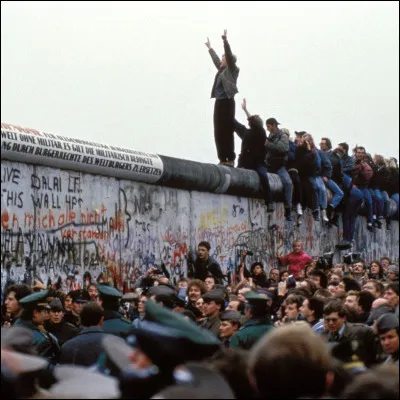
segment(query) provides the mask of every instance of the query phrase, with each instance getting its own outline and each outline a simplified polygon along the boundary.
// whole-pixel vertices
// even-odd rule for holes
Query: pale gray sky
[[[159,154],[205,162],[217,162],[213,133],[212,117],[214,100],[210,100],[210,92],[216,71],[204,44],[207,35],[218,54],[223,52],[221,34],[228,29],[228,38],[241,70],[238,81],[239,93],[236,97],[236,116],[241,123],[246,121],[239,102],[246,96],[250,112],[260,114],[264,119],[273,116],[290,130],[306,130],[313,134],[318,143],[322,136],[331,137],[333,144],[346,140],[350,145],[363,144],[369,152],[399,157],[399,5],[397,1],[347,2],[83,2],[1,2],[1,121],[51,132]],[[240,140],[236,138],[236,152],[240,153]]]

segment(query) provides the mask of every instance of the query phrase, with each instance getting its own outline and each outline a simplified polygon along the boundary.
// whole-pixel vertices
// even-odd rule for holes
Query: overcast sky
[[[351,145],[363,144],[369,152],[399,157],[399,5],[397,1],[382,2],[125,2],[5,2],[1,1],[1,121],[45,131],[174,157],[214,163],[218,162],[214,143],[212,118],[214,102],[209,96],[216,71],[204,43],[208,36],[218,55],[223,53],[221,34],[227,28],[229,42],[238,59],[240,70],[236,100],[236,117],[240,122],[247,123],[240,105],[243,96],[247,99],[249,112],[260,114],[263,118],[276,117],[288,130],[305,130],[313,134],[318,144],[321,137],[330,137],[334,145],[345,140]],[[236,138],[236,152],[240,153],[240,139]]]

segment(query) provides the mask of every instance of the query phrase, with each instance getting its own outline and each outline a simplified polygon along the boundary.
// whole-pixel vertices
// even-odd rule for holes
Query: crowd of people
[[[199,242],[197,255],[189,269],[187,278],[182,277],[176,286],[156,267],[152,267],[137,280],[133,291],[122,293],[109,283],[87,283],[85,289],[65,293],[38,283],[33,287],[21,284],[11,284],[6,287],[2,314],[1,391],[8,398],[239,398],[399,398],[399,267],[386,256],[367,264],[355,253],[346,254],[342,263],[333,265],[330,255],[326,254],[315,261],[304,251],[301,241],[296,240],[289,255],[277,255],[279,267],[267,271],[260,261],[247,266],[247,252],[243,251],[238,270],[238,284],[227,284],[217,261],[210,256],[209,242]]]
[[[311,133],[304,131],[295,131],[295,138],[290,138],[289,129],[279,128],[280,123],[274,118],[268,118],[265,122],[267,134],[261,116],[248,112],[246,100],[243,98],[242,107],[248,119],[248,127],[235,120],[235,96],[238,92],[237,81],[239,74],[236,57],[232,52],[227,37],[227,31],[222,36],[225,52],[221,60],[217,55],[208,38],[206,44],[213,62],[218,70],[214,80],[211,97],[215,98],[214,115],[214,134],[218,157],[221,165],[234,167],[236,156],[234,149],[234,131],[242,139],[241,152],[238,158],[238,167],[253,170],[258,173],[263,190],[267,211],[272,213],[275,209],[267,172],[279,174],[283,185],[285,216],[286,220],[293,221],[292,210],[296,211],[296,222],[301,225],[304,208],[308,208],[317,222],[321,220],[330,226],[338,226],[338,217],[341,212],[343,223],[343,239],[337,246],[342,249],[351,248],[355,227],[356,217],[361,209],[367,216],[367,229],[372,232],[381,228],[391,229],[391,219],[399,217],[399,171],[397,158],[386,158],[379,154],[371,156],[362,145],[356,145],[350,153],[349,143],[343,142],[333,146],[331,139],[326,137],[321,138],[318,148]],[[397,206],[396,211],[391,210],[391,198]]]

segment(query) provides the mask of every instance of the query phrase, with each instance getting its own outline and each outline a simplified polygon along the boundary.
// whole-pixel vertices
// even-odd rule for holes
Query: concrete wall
[[[149,266],[163,262],[173,278],[186,273],[188,252],[201,240],[208,240],[212,246],[212,252],[225,272],[233,269],[238,260],[238,251],[243,248],[253,251],[255,255],[247,261],[261,260],[268,269],[274,265],[276,252],[285,253],[290,251],[292,239],[300,238],[304,241],[306,251],[313,257],[332,250],[342,234],[341,229],[323,227],[321,222],[315,222],[310,215],[305,215],[303,223],[300,227],[284,221],[282,203],[271,216],[265,212],[263,201],[259,199],[176,189],[144,183],[41,166],[1,160],[1,283],[2,289],[8,280],[31,283],[38,276],[45,284],[49,277],[53,283],[60,277],[65,291],[70,289],[68,276],[74,275],[76,288],[82,283],[83,275],[88,270],[94,280],[102,273],[114,279],[121,290],[133,284],[136,275],[146,270]],[[398,221],[392,221],[393,229],[389,232],[382,230],[374,234],[367,231],[365,218],[359,216],[356,229],[356,247],[352,250],[361,252],[368,261],[386,255],[399,260],[399,236]],[[343,254],[336,253],[335,257],[338,261]]]

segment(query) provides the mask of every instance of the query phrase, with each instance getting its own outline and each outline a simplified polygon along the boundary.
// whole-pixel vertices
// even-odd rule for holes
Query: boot
[[[317,209],[313,211],[312,214],[315,221],[320,221],[320,214],[319,209]]]
[[[291,209],[289,208],[285,208],[285,217],[286,221],[293,221],[292,217],[291,216]]]
[[[327,216],[327,212],[326,209],[322,209],[321,216],[322,216],[322,220],[325,222],[329,222],[329,220]]]
[[[298,215],[299,216],[303,215],[303,212],[302,207],[300,203],[299,202],[296,206],[296,210]]]

